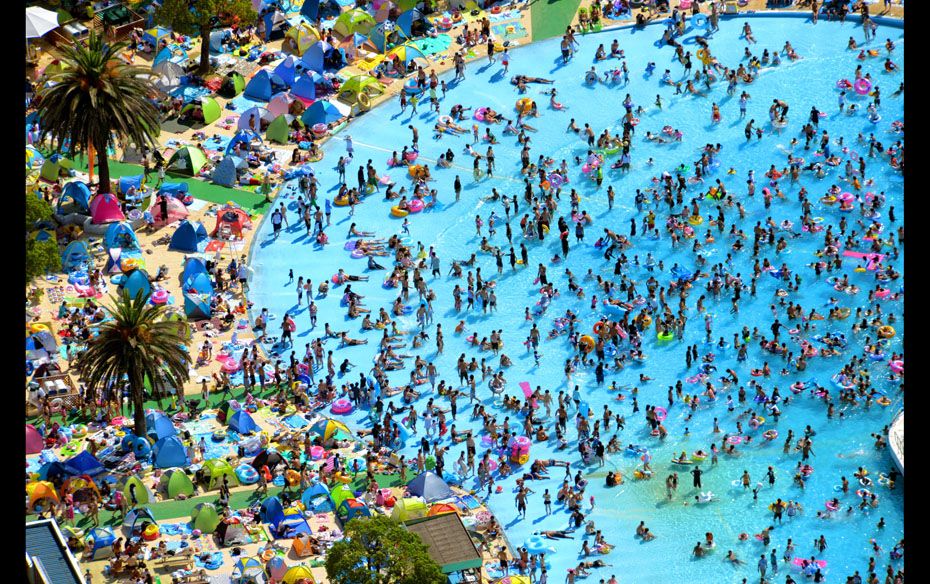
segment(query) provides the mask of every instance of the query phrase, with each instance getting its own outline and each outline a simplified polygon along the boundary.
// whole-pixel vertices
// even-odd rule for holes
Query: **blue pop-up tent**
[[[144,177],[144,175],[140,175],[124,176],[119,178],[118,185],[119,194],[126,194],[130,188],[134,188],[138,192],[141,188]]]
[[[185,307],[185,315],[188,319],[195,320],[210,319],[212,311],[208,297],[198,294],[191,294],[185,291],[184,295]]]
[[[281,501],[276,497],[272,496],[265,499],[261,505],[259,515],[261,521],[272,525],[276,527],[279,522],[284,518],[284,510]]]
[[[244,128],[237,131],[237,132],[228,143],[224,154],[228,155],[233,152],[237,144],[242,143],[248,147],[252,140],[256,139],[263,143],[261,136],[257,133],[249,128]]]
[[[140,245],[134,230],[128,222],[118,222],[110,224],[104,235],[104,246],[106,249],[121,248],[126,252],[136,250],[140,250]]]
[[[244,95],[248,98],[267,102],[273,94],[270,73],[266,70],[262,69],[255,74],[249,82],[244,91]]]
[[[104,527],[97,527],[90,530],[85,536],[85,540],[92,540],[90,559],[95,560],[105,558],[112,555],[112,546],[116,539],[112,529]]]
[[[318,123],[331,123],[340,119],[344,116],[335,105],[328,101],[323,100],[312,103],[303,114],[301,119],[305,126],[311,126]]]
[[[153,467],[158,468],[187,467],[190,463],[185,447],[178,436],[174,435],[165,437],[157,441],[152,450],[153,456]]]
[[[316,97],[316,85],[311,76],[305,73],[300,76],[293,85],[290,93],[305,102],[314,100]]]
[[[291,87],[298,76],[297,65],[300,62],[292,56],[288,56],[285,60],[280,63],[273,71],[273,76],[277,77],[279,82],[289,87]]]
[[[74,476],[87,475],[92,477],[105,471],[105,469],[98,459],[85,450],[65,461],[64,466],[67,473]]]
[[[325,484],[317,482],[307,488],[301,496],[301,501],[304,505],[306,509],[316,513],[324,513],[336,510],[330,497],[330,492]]]
[[[220,54],[224,52],[222,45],[223,41],[231,37],[231,31],[228,29],[211,31],[209,39],[209,49],[211,54]]]
[[[325,59],[328,53],[333,50],[331,45],[323,41],[319,41],[306,50],[301,58],[302,62],[307,69],[321,73],[325,70]]]
[[[256,431],[260,429],[248,412],[244,409],[240,409],[229,416],[228,421],[229,429],[240,434],[248,434]]]
[[[233,187],[237,182],[238,178],[237,169],[242,163],[242,159],[228,154],[215,168],[211,178],[213,183],[227,187]]]
[[[422,497],[425,501],[429,503],[449,498],[455,496],[451,489],[442,478],[430,471],[425,471],[416,477],[408,483],[408,489],[411,495]]]
[[[151,410],[146,415],[146,419],[147,435],[157,442],[163,438],[177,435],[177,431],[171,419],[163,412],[155,410]]]
[[[89,214],[89,207],[92,196],[89,187],[84,183],[80,181],[72,181],[65,185],[59,198],[56,207],[56,213],[63,215],[73,213]]]
[[[196,274],[186,281],[184,283],[183,287],[186,292],[192,291],[196,293],[209,295],[213,293],[213,286],[210,277],[206,272]]]
[[[196,257],[187,257],[184,262],[180,279],[181,283],[188,281],[194,276],[200,273],[208,273],[203,259]]]
[[[176,250],[189,253],[199,252],[200,244],[208,238],[207,232],[204,226],[199,222],[191,222],[187,220],[183,220],[177,228],[172,236],[169,246],[169,250]]]
[[[141,291],[144,297],[148,297],[152,294],[152,289],[148,273],[143,269],[136,269],[127,274],[125,278],[120,285],[120,288],[128,293],[130,298],[134,299]]]
[[[61,258],[62,268],[64,272],[69,272],[77,268],[83,263],[89,261],[91,257],[89,251],[86,241],[73,241],[63,250]]]

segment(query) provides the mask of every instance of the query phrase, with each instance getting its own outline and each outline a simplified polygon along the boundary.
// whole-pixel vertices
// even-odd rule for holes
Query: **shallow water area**
[[[489,126],[497,138],[495,176],[472,181],[471,157],[462,152],[471,136],[432,138],[437,116],[422,102],[416,115],[392,101],[361,117],[324,146],[325,160],[313,165],[323,198],[333,199],[338,189],[336,162],[345,152],[344,136],[351,135],[356,156],[345,172],[352,187],[358,167],[371,158],[379,173],[410,189],[406,168],[385,169],[388,157],[409,143],[411,122],[420,132],[419,161],[428,162],[440,200],[435,208],[409,216],[412,241],[435,249],[441,260],[442,278],[422,274],[437,295],[429,342],[415,353],[437,366],[440,377],[458,388],[455,363],[460,353],[497,366],[495,355],[466,346],[465,337],[503,329],[504,351],[515,363],[505,371],[507,394],[522,397],[518,382],[569,393],[576,383],[598,420],[605,404],[627,419],[619,440],[649,448],[655,476],[650,482],[632,479],[639,458],[610,453],[603,467],[579,465],[575,430],[570,420],[568,450],[534,442],[529,457],[568,460],[589,479],[583,509],[593,519],[614,551],[581,558],[582,528],[569,540],[552,540],[550,577],[559,580],[580,560],[602,559],[613,567],[590,570],[594,580],[615,575],[622,582],[734,582],[755,577],[759,555],[775,548],[780,559],[790,536],[797,547],[793,556],[811,557],[815,538],[825,535],[828,582],[865,569],[873,554],[881,575],[892,547],[903,535],[903,477],[894,490],[872,485],[881,500],[877,510],[844,512],[859,503],[853,471],[864,466],[873,478],[894,466],[886,450],[875,450],[872,437],[903,407],[903,394],[891,380],[887,361],[866,361],[875,387],[892,401],[888,407],[836,404],[836,416],[827,420],[825,404],[807,391],[794,396],[789,385],[812,379],[838,394],[831,379],[875,331],[852,334],[853,319],[812,321],[802,338],[842,331],[851,341],[839,356],[810,358],[806,371],[780,375],[787,362],[750,341],[748,360],[738,363],[735,349],[715,350],[704,344],[703,317],[693,309],[708,280],[699,279],[689,299],[685,341],[657,342],[653,326],[643,334],[646,361],[606,375],[606,384],[596,386],[593,369],[579,369],[567,385],[562,367],[575,354],[564,336],[545,341],[554,319],[570,309],[578,315],[585,335],[604,312],[590,309],[592,295],[604,297],[585,273],[613,279],[613,266],[593,244],[606,227],[628,236],[630,219],[643,220],[633,201],[634,190],[652,188],[652,177],[686,164],[693,168],[705,143],[721,144],[720,167],[688,190],[685,201],[699,196],[702,215],[716,214],[715,205],[701,196],[719,178],[747,211],[739,226],[749,234],[757,221],[800,222],[799,188],[807,188],[814,214],[836,230],[842,216],[862,235],[858,209],[846,214],[819,201],[832,184],[851,191],[849,183],[840,181],[844,166],[831,167],[823,180],[805,172],[797,183],[778,181],[786,197],[765,208],[761,194],[769,165],[786,166],[787,152],[815,161],[815,145],[805,152],[800,132],[812,105],[827,113],[818,126],[829,131],[832,150],[844,159],[864,155],[873,185],[861,189],[886,195],[879,219],[888,237],[904,218],[903,179],[883,157],[868,158],[868,144],[856,143],[857,134],[873,134],[887,147],[904,136],[891,132],[891,122],[903,119],[903,95],[891,95],[903,80],[903,29],[882,25],[867,47],[881,54],[861,61],[845,47],[851,35],[863,46],[863,30],[856,22],[812,24],[801,18],[724,19],[709,42],[713,55],[726,66],[737,67],[747,44],[739,37],[744,22],[750,21],[756,40],[752,53],[780,50],[788,39],[802,59],[764,68],[756,81],[727,96],[725,82],[716,82],[709,98],[677,94],[659,81],[666,67],[678,81],[683,73],[671,47],[655,48],[662,28],[624,29],[583,36],[575,58],[563,66],[556,39],[511,51],[510,73],[480,58],[440,103],[443,115],[457,102],[476,109],[487,105],[511,119],[518,94],[508,80],[516,73],[554,79],[565,112],[548,107],[547,85],[530,85],[526,96],[538,101],[540,116],[526,121],[540,131],[530,133],[532,161],[541,154],[569,161],[569,179],[555,217],[569,214],[568,190],[574,186],[582,196],[580,207],[594,218],[581,244],[572,235],[568,262],[552,265],[550,258],[561,251],[555,232],[541,242],[524,240],[515,220],[513,244],[527,243],[531,266],[512,272],[508,264],[498,276],[493,256],[477,253],[483,279],[496,282],[497,313],[453,311],[451,289],[465,281],[447,277],[452,258],[466,260],[479,246],[473,219],[479,213],[486,224],[492,208],[501,219],[491,243],[510,251],[504,233],[502,204],[483,200],[492,190],[520,198],[519,217],[530,211],[523,195],[519,144],[498,125]],[[351,283],[375,318],[381,305],[389,309],[398,291],[381,287],[387,271],[367,271],[365,259],[351,259],[343,247],[351,223],[384,239],[401,231],[402,219],[392,217],[382,191],[367,197],[350,218],[346,207],[333,208],[329,245],[321,253],[296,217],[296,181],[288,182],[277,199],[288,206],[289,227],[273,242],[271,221],[261,223],[251,258],[253,313],[264,307],[279,317],[270,322],[269,335],[280,336],[281,314],[292,312],[297,324],[292,350],[302,357],[305,343],[322,334],[324,323],[370,343],[341,349],[335,339],[325,342],[337,366],[346,358],[356,367],[335,382],[339,387],[369,373],[381,333],[360,331],[361,319],[348,319],[340,302],[345,286],[332,286],[327,297],[318,299],[318,327],[310,331],[306,299],[297,306],[296,281],[288,281],[288,269],[318,285],[342,267],[349,274],[370,276],[370,281]],[[823,233],[792,238],[783,232],[789,248],[780,254],[765,245],[759,255],[802,276],[802,287],[785,298],[826,315],[830,298],[855,312],[875,285],[874,272],[854,272],[855,260],[846,257],[843,270],[816,276],[810,265],[823,245]],[[736,371],[749,397],[730,414],[723,390],[716,402],[702,404],[689,420],[687,406],[677,399],[668,410],[666,441],[651,436],[643,418],[646,403],[667,408],[666,389],[682,379],[685,393],[696,394],[704,387],[688,381],[699,367],[685,368],[684,346],[697,343],[702,354],[715,352],[713,383],[727,368]],[[706,461],[702,490],[691,487],[690,467],[671,465],[672,455],[720,445],[721,435],[712,433],[715,416],[723,432],[735,433],[738,413],[753,407],[750,378],[791,398],[777,422],[769,418],[759,430],[748,430],[748,417],[739,418],[753,442],[739,447],[739,457],[721,456],[716,467]],[[566,129],[569,119],[620,134],[625,95],[645,108],[633,139],[631,172],[604,169],[604,185],[598,190],[572,159],[587,156],[587,145]],[[566,529],[570,515],[559,505],[546,517],[541,494],[547,487],[554,499],[565,471],[553,466],[550,480],[526,482],[532,490],[526,520],[518,517],[513,499],[515,479],[530,469],[517,467],[513,476],[495,480],[504,490],[489,502],[515,548],[536,531]],[[779,282],[762,274],[755,299],[745,290],[738,314],[731,314],[729,297],[704,301],[713,318],[713,337],[731,341],[744,325],[768,335]],[[673,250],[665,233],[656,241],[638,232],[626,256],[640,260],[626,271],[642,292],[651,274],[666,286],[673,263],[694,270],[693,239]],[[860,107],[856,116],[838,113],[836,80],[852,79],[857,64],[882,88],[879,123],[866,118],[867,99],[850,91],[846,101]],[[626,53],[630,85],[583,84],[598,44],[608,48],[615,37]],[[535,266],[542,261],[561,294],[537,321],[541,335],[539,367],[523,345],[532,324],[523,317],[539,300]],[[807,424],[815,428],[813,470],[803,490],[791,483],[801,453],[781,453],[789,428],[800,438]],[[747,282],[752,272],[751,239],[743,252],[731,251],[732,238],[716,233],[717,241],[701,250],[711,266],[722,261]],[[768,549],[754,539],[740,543],[739,533],[755,534],[773,523],[768,505],[777,498],[801,502],[804,513],[775,526]],[[882,299],[881,310],[898,318],[884,353],[903,352],[903,302]],[[458,400],[457,430],[474,429],[480,460],[482,429],[465,397]],[[747,470],[754,485],[763,480],[768,465],[775,469],[776,483],[757,494],[730,485]],[[790,104],[789,126],[776,134],[766,114],[774,98]],[[523,417],[497,408],[485,381],[477,391],[487,408],[519,430]],[[683,132],[681,143],[657,144],[644,141],[645,132],[659,133],[668,124]],[[708,530],[716,536],[717,552],[695,560],[690,551]],[[862,290],[854,295],[836,291],[827,278],[845,275]],[[356,428],[370,428],[365,408],[337,418]],[[883,74],[886,37],[898,45],[891,57],[902,71]],[[763,139],[746,141],[742,128],[751,117],[766,130]],[[836,495],[844,506],[835,518],[819,519],[816,515]],[[565,268],[571,268],[586,295],[579,300],[568,292]],[[678,471],[680,486],[672,501],[666,500],[664,478]],[[456,155],[453,169],[435,169],[435,160],[449,147]],[[624,484],[606,489],[603,477],[607,470],[621,470]],[[642,520],[658,538],[645,544],[633,534]],[[450,444],[445,469],[450,473],[465,444]],[[415,459],[422,421],[401,453]],[[430,396],[445,410],[449,402],[428,391],[414,404],[420,414]],[[681,40],[697,68],[695,31]],[[443,324],[445,353],[435,353],[435,323]],[[698,491],[712,491],[718,500],[706,505],[693,504]],[[394,386],[409,381],[409,368],[387,374]],[[751,94],[746,119],[739,119],[739,92]],[[664,262],[665,272],[643,266],[647,252]],[[749,375],[765,361],[773,368],[770,379]],[[723,559],[730,548],[747,564],[735,568]],[[747,172],[755,169],[756,196],[747,197]],[[414,316],[398,317],[398,329],[416,329]],[[800,570],[779,561],[779,580],[789,571],[800,580]],[[851,481],[849,495],[834,492],[842,475]],[[711,124],[711,102],[719,104],[723,121]],[[899,257],[884,260],[900,273],[903,269],[903,245]],[[605,191],[612,183],[618,196],[609,211]],[[622,402],[607,387],[612,381],[625,388]],[[638,387],[639,412],[633,414],[630,387]],[[660,230],[668,213],[665,204],[655,209]],[[600,73],[621,63],[615,59],[595,64]],[[452,185],[457,174],[464,186],[456,203]],[[903,292],[902,279],[882,284],[893,292]],[[775,427],[780,436],[769,443],[760,434]],[[459,320],[466,320],[467,334],[452,333]],[[616,431],[614,424],[600,435],[605,444]],[[649,60],[657,64],[652,76],[643,75]],[[706,222],[696,229],[700,242],[709,226]],[[728,230],[738,212],[727,209]],[[895,225],[886,216],[890,205],[895,207]],[[478,142],[475,149],[484,154],[488,143]],[[795,352],[799,344],[782,337]],[[872,537],[883,549],[873,553]],[[639,383],[641,372],[653,380]],[[385,266],[392,258],[374,258]],[[464,486],[478,488],[473,477]],[[418,306],[414,291],[408,304]],[[801,143],[790,151],[793,136]]]

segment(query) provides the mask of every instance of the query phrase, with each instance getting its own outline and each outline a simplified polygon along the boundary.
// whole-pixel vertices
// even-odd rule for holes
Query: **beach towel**
[[[195,565],[198,567],[202,567],[208,570],[215,570],[221,567],[223,563],[223,553],[219,551],[208,554],[200,554],[195,557]]]
[[[482,503],[472,495],[466,495],[457,497],[457,502],[461,505],[466,507],[469,509],[476,509],[481,507]]]

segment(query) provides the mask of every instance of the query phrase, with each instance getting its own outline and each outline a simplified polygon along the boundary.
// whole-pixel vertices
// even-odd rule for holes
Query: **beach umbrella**
[[[393,59],[395,56],[401,60],[404,64],[408,64],[412,60],[418,58],[427,59],[427,55],[418,47],[411,43],[405,43],[388,52],[387,57]]]
[[[59,27],[58,18],[57,13],[37,6],[31,6],[26,8],[26,39],[41,37],[50,31]]]

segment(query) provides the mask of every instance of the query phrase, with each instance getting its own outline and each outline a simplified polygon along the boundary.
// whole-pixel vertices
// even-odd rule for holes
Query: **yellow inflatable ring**
[[[266,562],[272,559],[275,555],[275,554],[274,550],[270,549],[266,549],[261,555],[262,560]]]
[[[349,206],[349,199],[348,195],[343,195],[341,196],[337,196],[334,200],[334,205],[339,206]]]
[[[703,217],[700,215],[691,215],[693,216],[689,217],[688,221],[691,225],[695,226],[699,225],[703,223]]]
[[[877,333],[880,338],[886,339],[894,337],[896,333],[895,329],[890,326],[886,325],[879,328]]]
[[[515,107],[519,112],[524,113],[528,113],[532,108],[532,99],[525,97],[516,101]]]
[[[591,352],[595,347],[595,341],[591,336],[585,335],[579,339],[579,344],[583,352],[587,354]]]
[[[30,325],[30,330],[32,333],[45,332],[49,332],[49,327],[46,325],[41,323],[38,323]]]
[[[409,214],[407,210],[401,209],[397,206],[393,206],[391,209],[391,214],[396,217],[404,217],[408,215]]]
[[[642,326],[645,328],[649,327],[652,323],[652,319],[650,315],[647,314],[643,316],[642,321]]]

